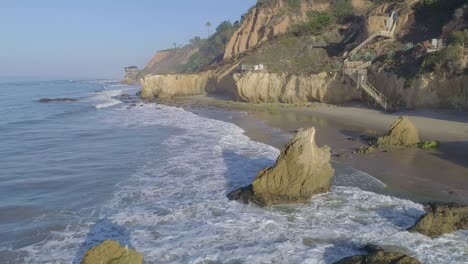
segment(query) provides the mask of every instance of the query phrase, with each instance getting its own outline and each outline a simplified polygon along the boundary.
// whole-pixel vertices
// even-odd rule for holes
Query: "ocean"
[[[106,239],[114,239],[145,254],[145,263],[332,263],[346,256],[363,253],[360,248],[368,244],[376,244],[388,250],[402,251],[426,263],[468,263],[468,231],[460,231],[433,239],[406,231],[424,212],[421,204],[383,194],[385,184],[360,171],[334,162],[336,172],[331,192],[316,196],[311,203],[303,205],[288,205],[260,208],[230,201],[225,197],[228,192],[251,182],[259,170],[274,163],[280,150],[247,138],[242,129],[231,123],[200,116],[177,107],[142,102],[135,95],[140,87],[122,85],[112,81],[2,81],[0,87],[0,263],[79,263],[87,249]],[[37,102],[44,97],[52,98],[67,97],[79,99],[75,102]]]

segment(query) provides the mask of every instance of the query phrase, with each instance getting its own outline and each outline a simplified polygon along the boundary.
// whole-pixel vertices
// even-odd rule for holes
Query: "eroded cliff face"
[[[324,10],[329,7],[329,3],[325,2],[312,4],[312,1],[301,1],[301,5],[298,10],[291,12],[288,11],[290,7],[287,0],[278,0],[271,4],[258,4],[250,10],[248,14],[239,29],[232,36],[226,47],[224,55],[224,59],[228,59],[256,46],[270,39],[276,35],[286,32],[291,25],[305,19],[308,11],[313,10]]]
[[[147,64],[143,70],[144,74],[169,74],[178,73],[182,72],[184,66],[188,61],[192,55],[193,55],[200,50],[197,48],[177,48],[179,49],[174,49],[158,51],[154,56]]]
[[[299,75],[268,73],[249,73],[244,75],[238,74],[222,74],[210,71],[197,74],[161,75],[151,75],[147,76],[141,80],[142,90],[141,96],[144,98],[170,98],[176,96],[184,96],[209,93],[220,93],[231,96],[232,99],[253,103],[264,103],[269,102],[292,103],[321,102],[330,103],[341,103],[360,98],[360,91],[356,89],[350,83],[342,82],[340,77],[336,74],[321,73],[312,75]]]
[[[415,78],[410,84],[403,78],[401,78],[390,72],[383,71],[369,75],[369,82],[377,84],[379,88],[392,102],[396,102],[400,106],[411,108],[445,108],[463,110],[468,110],[468,86],[465,84],[468,83],[468,75],[454,76],[450,77],[433,73],[425,74],[418,78]]]
[[[163,75],[148,75],[141,79],[140,81],[142,89],[141,92],[141,97],[146,99],[159,98],[170,98],[178,96],[186,96],[202,94],[206,93],[206,89],[209,81],[212,77],[212,72],[204,72],[197,74],[185,74]]]
[[[331,74],[323,72],[318,74],[306,75],[302,75],[267,73],[249,73],[245,75],[236,74],[234,77],[236,83],[235,87],[237,96],[243,101],[255,103],[270,102],[293,103],[318,102],[333,103],[341,103],[360,98],[360,91],[349,83],[342,82],[340,77],[337,73]]]

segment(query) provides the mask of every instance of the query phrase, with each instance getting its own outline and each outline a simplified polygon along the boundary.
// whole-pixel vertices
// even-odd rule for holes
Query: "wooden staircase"
[[[379,31],[377,32],[376,32],[370,36],[347,54],[348,57],[353,55],[355,54],[361,49],[376,38],[379,37],[389,38],[393,38],[393,31]]]
[[[361,88],[363,92],[369,96],[380,106],[387,111],[393,110],[393,108],[389,101],[387,97],[367,81],[367,68],[371,66],[372,61],[350,61],[347,59],[345,59],[343,66],[343,73],[347,76],[351,78],[357,85],[357,89]],[[388,38],[393,38],[396,26],[396,22],[394,22],[389,31],[379,31],[373,34],[348,53],[343,56],[346,58],[355,54],[369,43],[375,39],[379,37]]]

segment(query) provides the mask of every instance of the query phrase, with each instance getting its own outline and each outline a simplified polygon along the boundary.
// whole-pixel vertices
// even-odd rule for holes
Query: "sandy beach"
[[[376,177],[387,185],[387,193],[400,197],[423,203],[431,201],[446,202],[468,203],[468,114],[464,112],[427,110],[405,111],[390,114],[358,105],[340,106],[321,104],[313,104],[309,106],[295,106],[276,104],[261,104],[257,105],[228,101],[202,96],[176,98],[162,103],[180,106],[197,114],[234,123],[245,130],[246,135],[257,141],[268,144],[280,149],[299,128],[314,126],[318,129],[317,140],[320,145],[327,145],[331,147],[335,162],[347,165]],[[360,139],[365,136],[378,136],[384,134],[395,119],[406,114],[419,130],[421,140],[440,140],[441,146],[436,150],[407,149],[369,154],[361,154],[353,153],[358,147],[365,146],[365,142]]]

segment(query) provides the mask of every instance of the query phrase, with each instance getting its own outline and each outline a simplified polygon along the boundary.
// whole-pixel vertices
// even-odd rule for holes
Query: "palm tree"
[[[208,38],[210,35],[210,27],[213,25],[209,22],[210,21],[206,22],[205,26],[207,27],[208,31]]]

